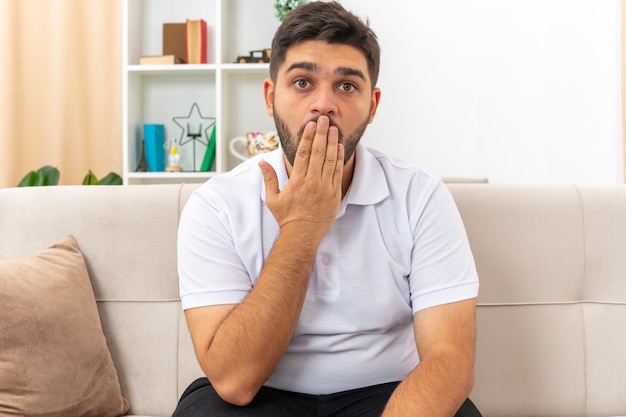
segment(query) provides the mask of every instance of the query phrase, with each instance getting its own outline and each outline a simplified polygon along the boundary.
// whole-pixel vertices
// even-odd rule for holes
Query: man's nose
[[[312,111],[317,115],[329,115],[336,114],[338,109],[337,106],[334,88],[331,86],[321,86],[316,89],[314,99],[312,103]]]

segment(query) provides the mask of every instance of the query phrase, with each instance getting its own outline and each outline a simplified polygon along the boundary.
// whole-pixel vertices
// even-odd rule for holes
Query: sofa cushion
[[[39,416],[119,416],[128,411],[129,403],[121,394],[118,376],[110,355],[102,329],[85,261],[74,238],[68,236],[46,249],[26,259],[0,260],[0,359],[0,414]]]

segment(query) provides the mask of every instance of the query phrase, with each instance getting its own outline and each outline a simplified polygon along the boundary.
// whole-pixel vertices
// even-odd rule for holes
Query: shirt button
[[[323,265],[328,266],[330,263],[330,259],[328,258],[323,258],[322,261]]]

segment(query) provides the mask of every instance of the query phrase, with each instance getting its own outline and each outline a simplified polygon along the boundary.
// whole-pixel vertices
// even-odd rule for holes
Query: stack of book
[[[186,20],[186,56],[188,64],[202,64],[207,63],[207,49],[206,45],[207,33],[207,26],[205,21],[201,19],[196,20]]]
[[[145,65],[156,64],[156,65],[173,64],[203,64],[207,63],[207,23],[202,19],[193,20],[189,19],[184,23],[163,23],[163,34],[162,55],[140,56],[139,64]]]
[[[141,56],[139,62],[142,65],[157,65],[178,64],[183,64],[184,60],[174,55],[155,55],[153,56]]]
[[[186,23],[164,23],[162,31],[163,37],[162,49],[164,55],[174,55],[185,63],[186,61]]]

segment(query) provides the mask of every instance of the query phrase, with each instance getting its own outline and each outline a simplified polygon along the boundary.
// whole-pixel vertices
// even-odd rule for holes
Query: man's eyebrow
[[[298,69],[302,69],[313,72],[317,72],[319,71],[319,67],[315,64],[310,62],[296,62],[292,64],[287,68],[286,73],[288,73],[293,70]]]
[[[345,76],[356,76],[360,78],[364,81],[366,81],[366,79],[364,73],[360,70],[352,68],[346,67],[340,67],[335,70],[335,72]]]
[[[319,66],[313,63],[304,61],[305,62],[296,62],[292,64],[287,68],[286,73],[296,69],[303,69],[307,71],[314,72],[319,72]],[[356,76],[360,78],[364,81],[366,80],[364,73],[360,70],[348,67],[339,67],[335,69],[335,73],[346,76]]]

